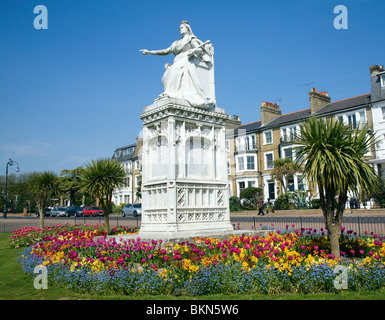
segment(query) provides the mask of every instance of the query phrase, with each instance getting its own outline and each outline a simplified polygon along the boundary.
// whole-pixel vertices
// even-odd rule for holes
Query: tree
[[[289,177],[293,176],[294,174],[300,170],[300,166],[294,162],[289,158],[282,158],[284,159],[279,158],[279,159],[274,160],[274,168],[272,174],[273,179],[275,179],[279,180],[282,186],[282,193],[286,194],[287,192],[287,185],[285,181],[287,182]]]
[[[79,191],[81,183],[81,180],[80,175],[83,169],[82,165],[79,167],[72,170],[64,169],[63,169],[60,174],[62,178],[62,187],[64,191],[69,192],[71,205],[76,205],[76,200],[75,196],[78,191]]]
[[[245,209],[255,209],[257,208],[258,198],[261,192],[261,188],[251,187],[250,187],[243,189],[240,193],[240,197],[242,205]]]
[[[112,196],[113,190],[123,186],[126,174],[123,166],[116,160],[107,158],[107,159],[92,160],[91,163],[87,163],[85,168],[81,171],[80,176],[82,180],[81,186],[79,192],[89,194],[100,200],[100,206],[104,213],[105,230],[109,233],[109,215],[112,209]]]
[[[57,196],[60,192],[60,186],[58,178],[54,172],[45,171],[45,172],[35,174],[29,181],[29,185],[31,193],[33,194],[39,210],[40,218],[40,228],[42,229],[44,226],[44,210],[48,205],[53,196]]]
[[[320,206],[322,210],[325,224],[328,234],[331,247],[331,254],[338,258],[340,256],[339,237],[342,220],[348,192],[357,195],[364,192],[370,193],[377,189],[377,177],[374,170],[365,160],[365,154],[370,151],[375,142],[373,136],[366,125],[359,127],[346,126],[341,122],[333,118],[329,118],[325,120],[311,116],[301,127],[295,143],[298,143],[297,152],[298,165],[304,164],[304,172],[307,176],[309,183],[312,179],[317,185],[320,198]]]

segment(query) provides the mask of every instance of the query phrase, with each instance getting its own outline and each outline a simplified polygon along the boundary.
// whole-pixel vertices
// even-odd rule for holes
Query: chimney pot
[[[326,105],[330,103],[331,99],[326,91],[318,92],[319,91],[315,88],[311,88],[311,92],[309,94],[310,105],[311,111],[312,114],[316,112],[320,109]]]

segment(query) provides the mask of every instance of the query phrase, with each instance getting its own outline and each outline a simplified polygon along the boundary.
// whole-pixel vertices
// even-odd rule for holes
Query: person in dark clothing
[[[259,198],[258,203],[258,208],[259,212],[258,210],[258,215],[264,215],[263,208],[263,202],[262,198]]]

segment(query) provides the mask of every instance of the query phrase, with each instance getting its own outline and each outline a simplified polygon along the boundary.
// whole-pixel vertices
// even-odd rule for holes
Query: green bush
[[[281,210],[288,210],[289,208],[289,199],[288,194],[281,194],[277,197],[276,204],[276,209]]]
[[[319,209],[320,207],[320,199],[312,199],[311,202],[311,207],[314,209]]]
[[[230,197],[229,201],[230,211],[241,211],[242,209],[241,203],[239,198],[234,196],[233,196],[231,197]]]
[[[258,200],[258,198],[261,192],[261,188],[251,187],[249,187],[244,189],[240,192],[240,196],[242,207],[246,210],[252,210],[257,208]]]

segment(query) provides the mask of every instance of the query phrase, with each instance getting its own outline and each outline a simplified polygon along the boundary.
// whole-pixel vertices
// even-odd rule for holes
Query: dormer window
[[[381,87],[385,87],[385,75],[382,75],[381,78]]]

